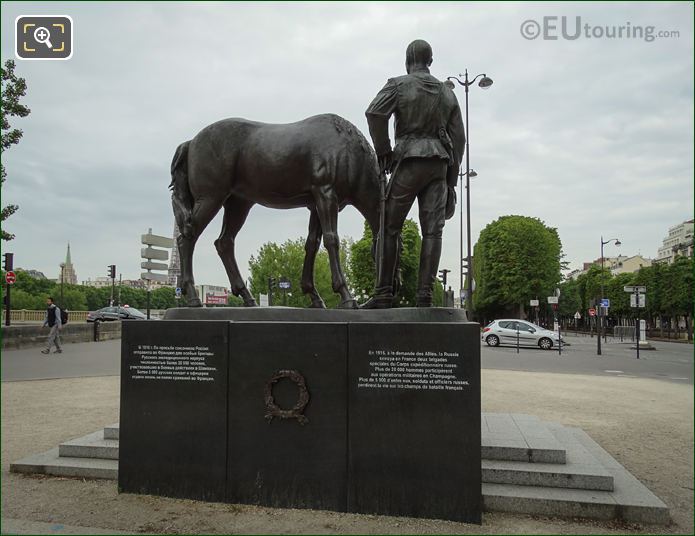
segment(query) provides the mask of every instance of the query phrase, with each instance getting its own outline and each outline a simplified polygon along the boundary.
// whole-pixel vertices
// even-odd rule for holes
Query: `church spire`
[[[70,266],[72,264],[71,262],[70,243],[68,242],[67,247],[67,251],[66,260],[65,262],[66,266]]]

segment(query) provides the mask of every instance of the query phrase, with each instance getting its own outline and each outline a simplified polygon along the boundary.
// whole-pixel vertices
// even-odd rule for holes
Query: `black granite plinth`
[[[229,322],[201,322],[192,326],[190,322],[170,321],[123,321],[122,335],[120,429],[118,482],[120,491],[205,500],[222,501],[225,497],[227,452],[227,417]]]
[[[349,473],[348,510],[354,512],[455,520],[476,523],[481,523],[480,349],[478,324],[379,324],[354,324],[349,325],[349,424],[348,437]]]
[[[389,312],[252,308],[179,309],[168,312],[168,320],[123,322],[119,486],[121,491],[279,507],[306,508],[444,519],[481,523],[480,401],[480,356],[479,325],[465,322],[457,309],[394,309]]]
[[[347,328],[346,324],[265,322],[261,323],[233,323],[231,330],[232,345],[229,372],[229,427],[228,500],[235,503],[258,504],[278,507],[307,508],[345,511],[347,486],[346,462],[347,452]]]
[[[414,322],[422,323],[441,322],[467,322],[466,310],[455,308],[400,308],[372,310],[293,308],[289,307],[213,307],[209,308],[173,308],[166,311],[165,320],[205,320],[293,322],[340,322],[344,323],[359,322],[363,323]]]

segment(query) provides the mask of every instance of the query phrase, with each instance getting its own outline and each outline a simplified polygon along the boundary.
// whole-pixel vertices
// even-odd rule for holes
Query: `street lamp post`
[[[66,263],[62,263],[60,264],[61,272],[61,276],[60,297],[60,307],[64,307],[63,298],[64,275],[65,264]]]
[[[465,165],[466,187],[467,229],[467,257],[466,262],[467,266],[466,271],[466,303],[468,312],[471,312],[473,286],[472,288],[472,265],[470,211],[470,178],[478,175],[470,168],[470,159],[469,140],[470,136],[469,125],[468,97],[469,87],[480,77],[478,86],[483,89],[487,89],[493,84],[493,80],[483,73],[477,75],[469,81],[467,69],[466,68],[463,81],[454,76],[447,77],[448,83],[453,79],[465,88],[465,133],[466,137],[465,144],[466,166]],[[463,294],[463,267],[461,267],[461,275],[460,294]],[[461,227],[463,218],[461,205]],[[461,265],[463,265],[463,254],[461,254]],[[461,243],[463,233],[461,228]],[[452,82],[450,87],[454,87]]]
[[[477,176],[477,172],[471,168],[466,172],[460,171],[459,175],[460,179],[460,198],[463,199],[463,180],[465,175],[466,181],[466,192],[467,238],[467,253],[466,263],[467,267],[465,272],[467,284],[467,289],[471,288],[469,284],[472,280],[472,273],[470,269],[471,257],[471,243],[470,220],[470,197],[469,193],[470,179]],[[461,300],[461,307],[463,307],[464,283],[464,260],[463,237],[463,202],[460,206],[460,287],[459,295]],[[470,290],[466,290],[466,297],[467,301],[471,297]]]
[[[604,313],[604,309],[599,301],[598,308],[599,328],[597,334],[597,355],[602,355],[601,346],[601,336],[607,337],[605,332]],[[619,239],[615,238],[604,241],[601,235],[601,266],[600,285],[601,295],[600,299],[602,300],[604,296],[603,276],[604,264],[604,245],[615,241],[615,245],[619,247],[621,243]]]

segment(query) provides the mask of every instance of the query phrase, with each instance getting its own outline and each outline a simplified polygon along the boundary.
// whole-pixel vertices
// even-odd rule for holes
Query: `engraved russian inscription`
[[[209,364],[216,354],[207,346],[180,346],[138,345],[133,353],[139,361],[129,366],[130,375],[132,380],[192,381],[215,381],[214,374],[218,368]]]

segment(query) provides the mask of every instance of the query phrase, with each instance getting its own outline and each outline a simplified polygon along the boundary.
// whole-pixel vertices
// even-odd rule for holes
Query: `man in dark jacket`
[[[398,243],[403,224],[414,201],[418,199],[420,225],[423,237],[418,277],[416,305],[420,307],[432,307],[432,293],[441,253],[441,241],[447,206],[447,199],[450,195],[450,210],[455,197],[454,190],[465,144],[464,128],[460,108],[453,91],[430,74],[429,67],[432,62],[432,48],[424,40],[415,40],[406,49],[406,75],[390,79],[373,100],[366,112],[370,132],[382,173],[391,173],[391,179],[387,189],[385,228],[380,234],[384,241],[378,269],[375,294],[362,308],[390,308],[393,302],[395,272],[398,259]],[[391,115],[395,116],[395,149],[391,148],[388,127]]]
[[[47,341],[47,348],[40,353],[49,354],[51,347],[55,344],[56,348],[55,353],[62,353],[60,335],[60,331],[62,327],[61,314],[60,308],[55,305],[52,297],[48,297],[46,314],[43,325],[45,327],[50,327],[50,332]]]

